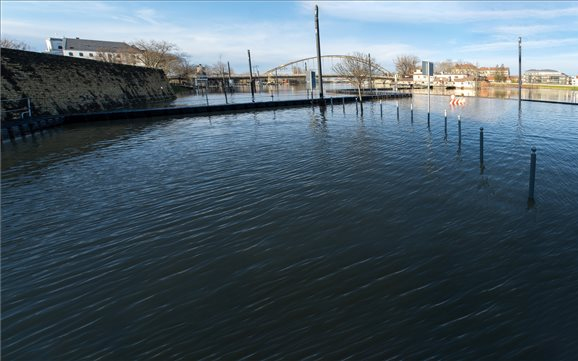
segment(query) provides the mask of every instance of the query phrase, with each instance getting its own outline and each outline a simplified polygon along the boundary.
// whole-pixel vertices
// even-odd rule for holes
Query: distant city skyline
[[[1,5],[1,37],[26,42],[35,51],[44,51],[46,37],[62,37],[129,42],[140,40],[163,40],[176,44],[182,52],[188,54],[192,63],[212,65],[218,61],[229,62],[237,73],[248,72],[247,49],[251,50],[253,64],[263,71],[284,63],[315,55],[314,8],[318,4],[322,54],[350,54],[356,52],[370,53],[373,59],[387,69],[394,71],[393,60],[399,55],[410,54],[435,63],[449,59],[489,67],[503,64],[509,67],[512,75],[518,75],[518,37],[522,37],[523,57],[522,71],[533,69],[555,69],[572,76],[578,74],[578,1],[548,2],[426,2],[232,1],[59,1],[45,1],[35,2],[2,0]]]

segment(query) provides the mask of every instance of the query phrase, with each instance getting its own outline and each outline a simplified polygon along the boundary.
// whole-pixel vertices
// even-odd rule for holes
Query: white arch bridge
[[[334,73],[333,68],[340,60],[347,59],[355,59],[367,65],[371,70],[372,77],[386,79],[394,79],[394,74],[377,63],[349,55],[321,55],[323,77],[339,77],[339,75]],[[314,56],[293,61],[277,66],[264,72],[264,75],[269,77],[276,76],[304,76],[307,70],[317,70],[317,57]]]

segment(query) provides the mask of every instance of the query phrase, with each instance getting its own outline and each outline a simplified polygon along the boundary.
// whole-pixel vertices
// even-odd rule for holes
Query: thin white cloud
[[[48,1],[10,1],[5,4],[9,5],[11,10],[23,11],[32,14],[40,14],[46,16],[58,16],[61,18],[72,15],[76,16],[81,15],[89,16],[101,14],[113,14],[120,10],[112,1],[64,1],[60,2]]]
[[[145,9],[140,9],[136,11],[136,17],[143,20],[149,24],[158,25],[162,23],[157,20],[158,15],[157,12],[153,9],[147,8],[143,8]]]
[[[498,51],[517,49],[517,39],[514,38],[510,41],[500,41],[487,43],[466,45],[457,50],[461,52],[475,52]],[[560,39],[529,40],[527,41],[523,40],[522,45],[524,49],[543,49],[574,45],[578,44],[578,38],[564,38]]]
[[[560,25],[552,25],[536,24],[534,25],[506,25],[496,26],[490,29],[489,32],[498,34],[502,34],[508,36],[514,34],[518,36],[526,36],[540,34],[544,34],[553,32],[568,31],[572,31],[575,29],[568,29],[568,27]],[[484,32],[488,32],[487,28]]]
[[[480,3],[470,2],[448,2],[444,1],[432,2],[427,1],[389,2],[336,1],[338,2],[320,2],[319,7],[324,15],[345,19],[366,22],[382,22],[386,21],[400,23],[451,23],[482,22],[500,20],[507,20],[522,19],[526,20],[537,19],[553,19],[559,17],[578,17],[578,7],[575,2],[563,7],[551,9],[546,8],[538,9],[533,8],[511,9],[506,8],[502,2],[486,2],[484,7],[480,7]],[[309,11],[313,6],[311,2],[304,1],[300,4]],[[496,8],[487,8],[491,6]]]

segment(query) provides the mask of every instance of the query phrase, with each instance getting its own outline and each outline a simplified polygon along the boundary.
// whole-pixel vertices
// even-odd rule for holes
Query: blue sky
[[[466,61],[482,66],[507,65],[513,75],[518,73],[518,36],[523,38],[523,71],[533,68],[549,68],[562,71],[569,75],[578,75],[578,1],[489,1],[481,2],[381,1],[375,2],[283,1],[46,1],[33,2],[1,0],[1,37],[27,42],[36,52],[45,50],[44,39],[48,37],[78,37],[88,39],[131,42],[140,39],[170,41],[190,56],[192,63],[213,64],[220,60],[229,62],[237,73],[248,72],[247,49],[251,50],[253,64],[263,71],[284,63],[315,55],[314,6],[319,5],[322,54],[350,54],[356,52],[371,53],[372,58],[387,69],[394,70],[393,61],[397,55],[409,54],[434,62],[443,60]]]

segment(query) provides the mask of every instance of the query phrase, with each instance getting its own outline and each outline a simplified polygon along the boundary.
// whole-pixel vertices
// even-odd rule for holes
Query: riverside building
[[[563,85],[567,85],[571,84],[571,77],[561,72],[555,70],[547,69],[538,70],[534,69],[526,71],[523,75],[523,83],[542,84]]]
[[[76,38],[46,38],[46,52],[55,55],[95,60],[113,63],[132,65],[142,65],[136,56],[140,50],[123,42],[119,42],[95,40],[91,40]]]

